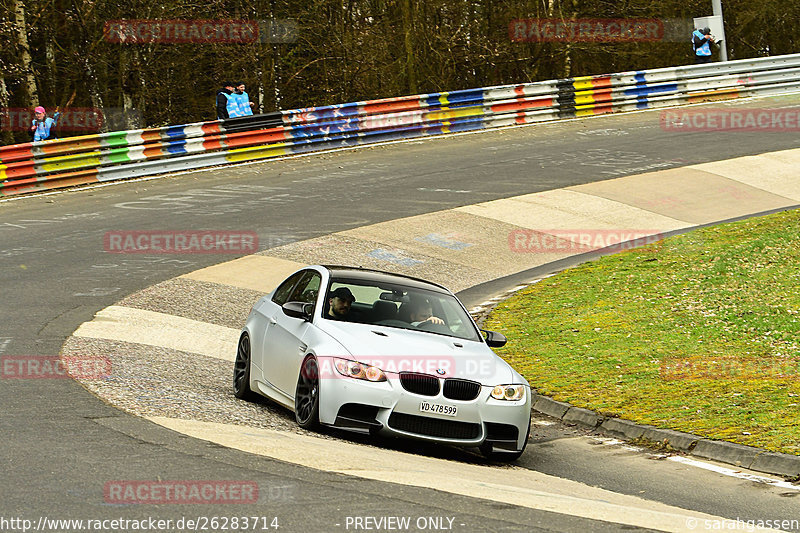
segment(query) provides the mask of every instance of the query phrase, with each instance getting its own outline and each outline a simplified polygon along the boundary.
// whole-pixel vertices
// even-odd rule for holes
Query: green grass
[[[546,279],[522,291],[495,308],[485,327],[503,332],[510,340],[500,352],[540,393],[612,416],[786,453],[800,454],[800,217],[800,211],[791,211],[705,229],[670,238],[655,245],[601,258]]]

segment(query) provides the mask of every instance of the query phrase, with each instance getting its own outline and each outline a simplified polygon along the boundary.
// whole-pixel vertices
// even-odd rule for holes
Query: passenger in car
[[[427,323],[444,325],[444,320],[433,315],[432,306],[430,302],[426,300],[419,300],[412,303],[410,316],[411,320],[411,325],[417,327],[423,324]]]

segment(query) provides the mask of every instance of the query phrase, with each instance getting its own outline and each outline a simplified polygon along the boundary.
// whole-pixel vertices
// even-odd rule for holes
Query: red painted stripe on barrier
[[[612,90],[602,90],[590,93],[592,96],[595,102],[609,102],[613,100],[613,95]],[[580,96],[583,93],[576,93],[576,97]]]
[[[229,147],[227,143],[225,138],[221,136],[218,136],[207,139],[204,139],[202,145],[204,151],[213,151]]]
[[[218,120],[214,122],[203,123],[201,127],[201,131],[206,134],[222,133],[221,124]]]
[[[554,104],[554,98],[545,98],[543,99],[521,99],[511,102],[501,104],[497,104],[490,106],[491,112],[507,112],[540,108],[547,107],[552,107]]]
[[[29,159],[30,160],[9,163],[3,171],[6,177],[16,179],[23,178],[36,175],[35,166],[33,160]]]
[[[140,134],[142,139],[146,143],[150,142],[159,141],[162,139],[161,134],[159,130],[145,130]]]
[[[156,146],[149,146],[144,149],[143,154],[146,159],[153,159],[160,158],[168,154],[163,151],[161,146],[160,145]]]
[[[519,96],[524,97],[525,95],[524,91],[525,87],[524,85],[518,85],[514,87],[514,93]]]
[[[612,113],[614,112],[613,108],[614,107],[609,105],[607,106],[598,106],[594,108],[593,107],[592,113],[596,115]]]
[[[26,144],[11,145],[0,147],[0,162],[4,163],[29,159],[33,157],[32,143],[24,143]]]
[[[593,87],[598,88],[611,88],[612,86],[611,76],[602,76],[592,79],[592,83]]]
[[[98,138],[82,138],[78,140],[67,139],[56,141],[48,141],[37,144],[37,148],[40,153],[46,155],[56,155],[81,151],[90,151],[102,147]]]
[[[226,135],[225,144],[231,148],[262,144],[266,144],[287,141],[286,132],[281,128],[272,128],[268,130],[262,130],[258,132],[243,132]]]
[[[7,181],[0,185],[0,195],[5,196],[9,196],[37,192],[59,188],[96,183],[100,180],[97,179],[98,172],[95,168],[91,170],[72,172],[49,177],[31,178],[21,180]]]
[[[389,101],[377,103],[370,103],[363,106],[363,112],[366,114],[374,114],[407,111],[421,108],[419,98],[414,98],[393,102]]]

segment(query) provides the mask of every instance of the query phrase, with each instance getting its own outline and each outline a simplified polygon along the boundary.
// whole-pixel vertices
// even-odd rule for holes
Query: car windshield
[[[481,337],[470,318],[456,298],[449,294],[395,283],[375,282],[364,280],[333,279],[325,299],[322,316],[327,319],[370,324],[449,336],[472,341],[480,341]]]

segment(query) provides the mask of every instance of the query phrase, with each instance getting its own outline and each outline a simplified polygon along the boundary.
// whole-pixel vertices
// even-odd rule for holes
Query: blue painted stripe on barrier
[[[462,105],[466,103],[471,103],[476,105],[484,102],[484,93],[483,89],[477,90],[463,90],[450,92],[447,97],[448,101],[454,106]]]
[[[380,141],[395,140],[430,135],[444,134],[450,132],[472,131],[487,127],[482,117],[469,117],[449,122],[438,121],[434,123],[418,124],[399,127],[371,132],[356,131],[339,134],[300,138],[292,141],[293,145],[289,147],[292,153],[303,153],[319,149],[320,145],[327,147],[348,147]]]
[[[335,118],[339,117],[356,116],[360,113],[361,107],[359,103],[351,103],[347,104],[343,104],[334,106],[331,106],[331,109],[325,112],[321,117],[328,118]]]
[[[444,93],[434,93],[427,95],[423,98],[423,102],[426,107],[441,107],[441,102],[440,100]]]
[[[163,151],[173,154],[181,154],[188,153],[185,147],[186,143],[185,141],[180,141],[176,142],[173,142],[163,147]]]
[[[643,84],[647,83],[646,78],[646,72],[642,71],[637,71],[634,77],[635,80],[637,84]]]
[[[639,100],[641,101],[637,101],[636,108],[639,109],[649,109],[650,107],[650,102],[646,100]]]
[[[164,130],[163,135],[168,138],[181,137],[185,136],[185,125],[177,126],[168,127]]]
[[[648,96],[646,95],[652,94],[677,91],[678,87],[678,83],[672,83],[668,84],[642,86],[624,90],[625,95],[631,96],[635,95],[639,97]]]

